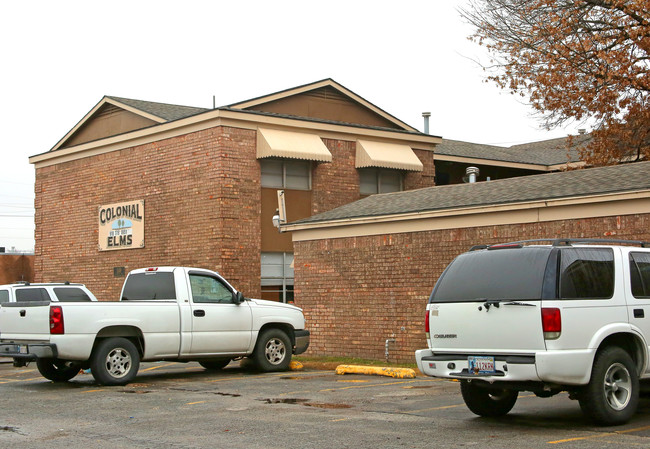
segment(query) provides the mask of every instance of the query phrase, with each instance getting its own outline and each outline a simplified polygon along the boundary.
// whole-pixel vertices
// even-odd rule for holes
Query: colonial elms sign
[[[135,201],[99,206],[98,210],[99,226],[99,251],[142,248],[144,247],[144,200],[137,200]]]

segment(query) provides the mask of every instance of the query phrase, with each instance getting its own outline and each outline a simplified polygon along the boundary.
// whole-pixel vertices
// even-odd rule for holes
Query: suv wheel
[[[461,391],[464,401],[467,406],[474,414],[485,417],[494,417],[506,415],[515,405],[518,395],[518,390],[484,388],[475,382],[465,380],[461,380]]]
[[[624,350],[618,347],[608,347],[597,353],[593,366],[591,378],[589,383],[580,394],[579,402],[583,412],[597,423],[603,425],[616,425],[623,424],[629,420],[635,412],[638,404],[639,396],[639,382],[635,364],[629,354]]]

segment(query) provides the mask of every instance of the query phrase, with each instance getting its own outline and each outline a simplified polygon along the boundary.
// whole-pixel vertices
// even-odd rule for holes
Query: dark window
[[[363,195],[367,195],[379,193],[387,193],[401,191],[403,190],[403,174],[400,170],[369,168],[359,169],[360,181],[360,193]]]
[[[560,274],[559,295],[561,299],[606,299],[612,297],[614,290],[614,268],[613,251],[609,249],[593,248],[571,248],[560,251]]]
[[[9,302],[9,292],[6,290],[0,290],[0,304],[3,303]]]
[[[56,296],[60,302],[78,302],[91,301],[90,297],[80,288],[54,288],[54,292]]]
[[[233,299],[233,292],[219,280],[210,276],[190,274],[190,283],[192,291],[193,303],[232,303]]]
[[[633,296],[637,298],[646,298],[650,297],[650,253],[630,253],[630,263],[631,285]]]
[[[261,170],[261,181],[262,187],[269,188],[280,188],[294,190],[311,190],[311,164],[309,161],[295,160],[269,159],[260,160]]]
[[[22,288],[15,291],[16,301],[50,301],[50,297],[45,288]]]
[[[541,300],[542,290],[547,261],[551,252],[551,248],[523,248],[475,251],[463,254],[456,258],[445,271],[436,285],[431,295],[430,302],[464,302],[481,301],[491,299],[522,300]]]
[[[172,272],[153,272],[151,273],[139,273],[130,275],[127,279],[122,298],[122,300],[157,300],[176,299],[174,277]]]

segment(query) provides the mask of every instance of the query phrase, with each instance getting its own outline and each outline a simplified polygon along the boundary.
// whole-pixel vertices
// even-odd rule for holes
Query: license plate
[[[478,375],[489,374],[493,374],[496,372],[495,367],[495,361],[494,357],[490,356],[468,356],[468,370],[470,374]]]

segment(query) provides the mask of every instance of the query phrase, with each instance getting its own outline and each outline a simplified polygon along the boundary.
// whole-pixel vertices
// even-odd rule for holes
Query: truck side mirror
[[[240,292],[235,292],[237,293],[233,293],[233,303],[234,303],[238,305],[242,303],[244,301],[244,297],[242,293]]]

